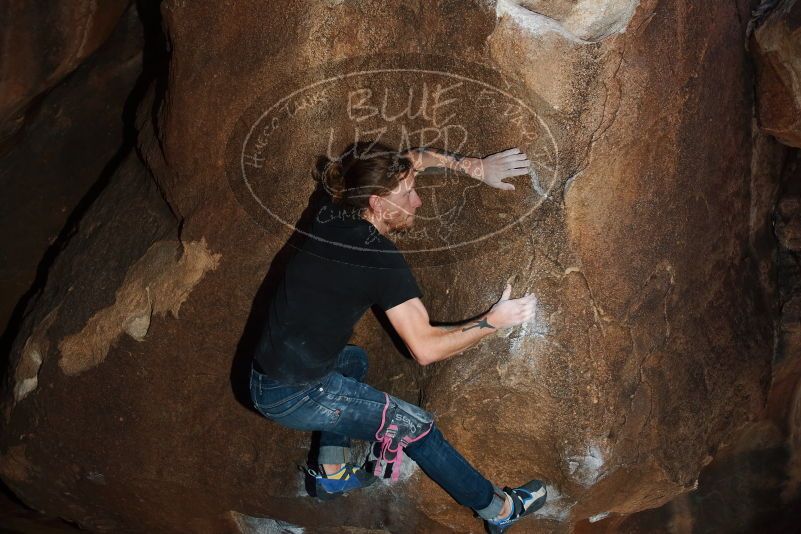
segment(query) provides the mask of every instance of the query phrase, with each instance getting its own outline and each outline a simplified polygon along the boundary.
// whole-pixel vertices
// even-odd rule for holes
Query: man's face
[[[422,205],[422,201],[415,190],[415,179],[417,172],[413,168],[399,183],[398,185],[390,194],[383,197],[382,208],[380,215],[382,220],[390,231],[398,231],[413,227],[415,214],[416,209]]]

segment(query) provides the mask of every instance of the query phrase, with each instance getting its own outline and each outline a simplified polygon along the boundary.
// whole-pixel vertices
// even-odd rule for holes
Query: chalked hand
[[[512,148],[476,160],[476,162],[471,168],[466,170],[472,177],[483,182],[492,187],[504,190],[515,190],[514,185],[504,182],[505,178],[528,174],[531,164],[526,154],[522,152],[519,148]]]
[[[531,294],[527,294],[520,298],[514,299],[510,299],[511,291],[511,284],[508,283],[500,299],[492,308],[486,318],[490,324],[498,329],[503,329],[519,325],[534,319],[536,313],[537,303],[536,295]]]

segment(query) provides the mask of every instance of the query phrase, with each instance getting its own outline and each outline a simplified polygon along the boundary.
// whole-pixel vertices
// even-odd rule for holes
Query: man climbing
[[[444,167],[467,174],[498,189],[515,189],[502,179],[527,173],[531,162],[516,148],[482,158],[468,158],[435,149],[421,148],[398,153],[379,143],[356,143],[321,173],[321,183],[331,196],[314,210],[315,218],[308,236],[289,262],[268,308],[268,318],[254,357],[250,386],[253,403],[262,415],[284,426],[305,431],[321,431],[317,470],[308,470],[315,480],[317,497],[326,498],[371,484],[376,477],[349,459],[350,438],[379,442],[381,459],[391,464],[393,477],[397,477],[403,452],[458,502],[474,510],[490,532],[503,532],[507,527],[542,506],[547,496],[544,484],[536,479],[516,488],[495,486],[474,469],[445,439],[429,412],[361,382],[367,370],[367,355],[361,348],[348,344],[354,325],[372,305],[380,306],[418,364],[427,365],[457,355],[491,334],[534,319],[535,301],[532,295],[510,300],[511,286],[507,285],[499,300],[488,312],[475,320],[446,328],[431,326],[416,280],[403,257],[388,236],[412,226],[421,201],[415,190],[416,174],[429,167]]]

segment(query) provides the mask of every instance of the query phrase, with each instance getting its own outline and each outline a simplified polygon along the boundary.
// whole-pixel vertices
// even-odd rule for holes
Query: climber
[[[428,411],[364,384],[368,356],[362,348],[347,344],[357,321],[374,304],[382,309],[418,364],[427,365],[457,355],[491,334],[532,320],[536,306],[533,294],[511,300],[511,286],[507,284],[498,302],[485,314],[469,322],[444,328],[431,326],[418,285],[406,261],[388,236],[413,226],[416,211],[422,203],[414,188],[417,174],[429,167],[443,167],[462,172],[494,188],[511,190],[515,187],[502,179],[527,173],[531,162],[518,148],[477,159],[431,148],[417,148],[398,153],[379,143],[354,143],[318,176],[322,188],[331,194],[316,209],[310,234],[290,260],[268,307],[266,323],[255,352],[250,387],[253,404],[263,416],[289,428],[321,432],[317,468],[306,470],[314,479],[317,497],[326,498],[372,484],[376,474],[349,459],[350,438],[378,442],[381,458],[397,477],[403,452],[459,503],[474,510],[490,532],[502,532],[510,525],[545,504],[546,486],[537,479],[515,488],[500,488],[488,481],[447,442]]]

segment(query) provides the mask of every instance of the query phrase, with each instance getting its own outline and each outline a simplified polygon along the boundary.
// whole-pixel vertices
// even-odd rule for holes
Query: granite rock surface
[[[376,138],[399,148],[423,143],[478,156],[518,145],[535,160],[530,175],[514,178],[515,192],[491,190],[462,176],[434,173],[424,188],[415,231],[397,238],[417,276],[433,321],[462,321],[490,308],[511,276],[515,296],[532,291],[539,301],[537,320],[487,340],[456,358],[422,369],[403,358],[378,316],[367,314],[353,336],[371,355],[369,383],[431,410],[446,437],[491,480],[512,485],[537,476],[549,482],[551,501],[529,524],[542,532],[565,532],[592,519],[656,508],[695,488],[700,474],[729,436],[761,413],[766,399],[773,343],[771,258],[765,255],[771,201],[776,175],[763,173],[754,137],[752,75],[744,44],[749,2],[617,1],[561,3],[485,1],[398,4],[338,1],[202,3],[167,0],[160,7],[170,47],[168,78],[152,86],[138,108],[138,152],[125,159],[50,270],[46,284],[32,301],[13,348],[0,411],[6,431],[0,440],[0,477],[30,505],[97,531],[257,532],[259,528],[319,532],[480,532],[480,523],[417,469],[402,481],[327,504],[306,498],[295,464],[305,462],[310,436],[271,424],[247,407],[248,350],[290,236],[316,184],[310,178],[317,156],[335,155],[355,139]]]

